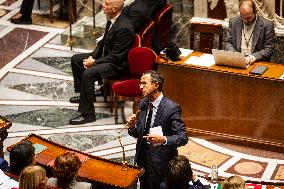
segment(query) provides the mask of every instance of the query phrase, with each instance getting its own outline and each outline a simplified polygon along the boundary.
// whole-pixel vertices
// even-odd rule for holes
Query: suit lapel
[[[260,34],[263,29],[263,24],[259,17],[258,17],[256,21],[253,35],[252,42],[251,52],[253,53],[255,50],[257,42],[259,38]]]
[[[241,40],[237,40],[237,51],[240,51],[241,50],[241,46],[242,32],[243,25],[241,24],[243,24],[241,19],[239,18],[238,22],[235,24],[237,25],[236,28],[236,37],[237,35],[236,39],[240,39]]]
[[[165,106],[165,104],[164,104],[166,100],[164,96],[161,100],[161,101],[158,107],[157,112],[155,117],[154,122],[152,127],[157,127],[159,122],[160,118],[163,114]]]

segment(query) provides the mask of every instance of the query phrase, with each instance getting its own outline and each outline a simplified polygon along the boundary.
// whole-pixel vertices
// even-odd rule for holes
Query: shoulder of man
[[[180,106],[178,103],[169,98],[165,96],[164,95],[160,103],[167,103],[167,107],[171,107],[175,108]]]
[[[259,23],[260,21],[263,25],[267,26],[268,25],[273,25],[274,26],[273,22],[268,20],[265,18],[259,15],[258,14]]]
[[[123,29],[127,29],[133,32],[134,33],[133,25],[132,24],[128,18],[125,14],[120,14],[116,21],[119,28]]]
[[[239,16],[240,15],[236,16],[230,19],[230,23],[234,23],[239,22],[241,21],[241,17]]]

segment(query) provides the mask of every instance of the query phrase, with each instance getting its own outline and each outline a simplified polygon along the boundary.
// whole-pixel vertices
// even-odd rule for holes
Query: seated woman
[[[245,189],[247,188],[246,185],[245,181],[240,177],[238,176],[232,176],[228,178],[222,183],[222,189]]]
[[[48,183],[49,186],[54,186],[59,187],[63,189],[91,189],[92,187],[90,183],[82,182],[77,182],[76,179],[77,173],[79,169],[81,166],[81,162],[78,156],[71,152],[67,152],[57,157],[55,160],[53,168],[53,174],[55,178],[49,178]]]
[[[161,189],[196,189],[201,188],[199,189],[205,188],[203,185],[193,174],[189,160],[184,156],[182,155],[178,155],[173,158],[169,163],[165,173],[165,181],[161,183],[160,188]],[[190,185],[190,181],[192,181],[193,185]]]
[[[35,149],[30,141],[24,141],[26,142],[19,143],[13,146],[10,153],[10,173],[14,174],[17,176],[19,176],[22,170],[27,166],[31,165],[35,165]]]
[[[40,166],[26,166],[22,171],[20,175],[19,184],[19,189],[46,189],[47,187],[47,182],[48,178],[46,177],[46,173],[45,169]]]

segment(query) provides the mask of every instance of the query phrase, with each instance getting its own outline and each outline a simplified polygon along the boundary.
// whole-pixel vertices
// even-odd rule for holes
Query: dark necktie
[[[107,33],[109,30],[111,25],[111,21],[109,20],[108,19],[106,26],[104,34],[102,41],[102,45],[101,43],[102,49],[102,56],[104,56],[104,49],[105,45],[104,44],[105,38],[107,34]]]
[[[152,117],[153,111],[153,104],[151,103],[149,103],[148,110],[149,110],[147,120],[145,126],[145,132],[144,132],[146,136],[148,134],[150,129]]]

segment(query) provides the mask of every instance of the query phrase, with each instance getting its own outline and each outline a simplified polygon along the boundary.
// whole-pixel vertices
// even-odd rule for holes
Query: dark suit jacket
[[[104,39],[99,42],[96,48],[90,55],[95,59],[95,63],[98,64],[109,63],[113,64],[114,67],[120,71],[125,70],[128,68],[128,52],[129,50],[132,46],[134,39],[134,32],[132,24],[130,22],[126,16],[122,14],[120,14],[107,33]],[[103,47],[104,49],[104,56],[102,56],[103,54]]]
[[[166,5],[166,1],[164,0],[136,0],[124,8],[122,12],[127,16],[133,25],[135,32],[138,32],[149,20],[154,18],[156,12],[158,11]]]
[[[188,183],[188,189],[208,189],[211,187],[207,185],[203,185],[200,181],[201,180],[197,180],[197,181],[192,184],[194,185],[189,185]],[[166,181],[163,181],[160,186],[160,189],[173,189],[168,187],[167,186]],[[178,188],[173,188],[176,189]]]
[[[162,126],[163,135],[167,137],[167,144],[163,145],[155,146],[149,145],[151,153],[151,158],[153,163],[156,164],[156,169],[162,173],[165,169],[168,163],[177,153],[177,147],[184,145],[188,142],[188,139],[184,124],[181,118],[181,109],[179,105],[173,101],[166,97],[163,97],[159,105],[154,122],[152,127]],[[137,119],[136,125],[134,129],[129,130],[129,134],[134,137],[138,138],[136,148],[136,152],[135,161],[139,166],[146,167],[143,163],[143,158],[145,154],[144,148],[146,144],[142,140],[145,123],[146,122],[147,108],[149,103],[149,99],[147,97],[142,99],[139,105],[141,111]]]
[[[260,16],[258,16],[254,30],[252,41],[252,55],[256,58],[256,62],[257,61],[261,60],[270,61],[271,56],[274,54],[275,42],[276,37],[275,35],[274,26],[272,22],[265,19]],[[243,23],[239,15],[236,17],[232,18],[229,23],[229,26],[226,40],[225,49],[225,50],[232,51],[236,51],[240,52],[241,50],[242,28]]]

